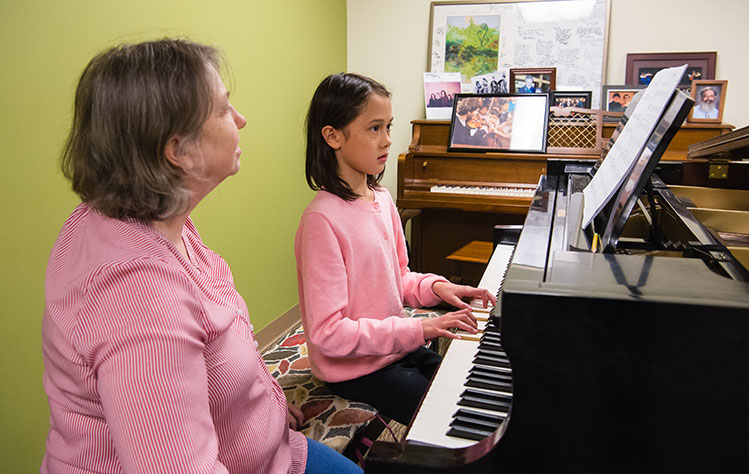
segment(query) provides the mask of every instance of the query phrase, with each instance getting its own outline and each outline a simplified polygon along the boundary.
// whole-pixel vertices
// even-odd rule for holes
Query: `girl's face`
[[[333,146],[338,164],[338,175],[356,191],[356,185],[361,183],[362,178],[366,181],[366,175],[377,175],[383,171],[387,160],[391,143],[390,130],[393,119],[390,98],[373,93],[369,97],[360,114],[350,123],[337,133],[338,137],[336,142]]]

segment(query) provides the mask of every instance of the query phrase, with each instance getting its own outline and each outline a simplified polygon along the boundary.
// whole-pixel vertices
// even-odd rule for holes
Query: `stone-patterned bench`
[[[314,377],[311,372],[304,333],[301,326],[284,336],[265,353],[263,357],[271,374],[276,378],[286,394],[287,400],[300,407],[305,416],[306,421],[300,430],[305,436],[321,442],[342,453],[350,443],[376,415],[377,411],[368,404],[347,400],[332,393],[325,383]],[[443,313],[432,309],[414,309],[406,308],[406,317],[434,317]]]

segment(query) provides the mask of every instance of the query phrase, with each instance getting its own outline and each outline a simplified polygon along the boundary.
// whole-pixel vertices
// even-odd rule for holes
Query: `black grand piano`
[[[500,301],[486,330],[511,364],[511,403],[497,423],[468,422],[467,428],[483,434],[475,444],[453,449],[415,440],[398,443],[376,442],[367,456],[366,473],[573,473],[728,472],[749,467],[749,273],[719,239],[699,222],[653,171],[658,157],[692,105],[677,92],[643,152],[642,166],[589,227],[581,228],[581,192],[597,169],[588,162],[550,160],[547,174],[542,176],[501,286]],[[606,237],[594,236],[593,227]]]

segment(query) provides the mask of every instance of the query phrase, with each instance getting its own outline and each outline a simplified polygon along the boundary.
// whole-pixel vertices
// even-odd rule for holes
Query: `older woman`
[[[273,472],[361,472],[358,467],[336,452],[289,428],[304,421],[298,408],[287,407],[282,389],[270,375],[257,351],[246,304],[236,290],[227,263],[204,245],[188,214],[219,182],[238,172],[240,164],[239,131],[247,121],[232,105],[219,73],[219,54],[215,49],[187,41],[168,39],[114,48],[94,58],[84,70],[77,89],[73,124],[62,158],[62,170],[82,200],[64,224],[51,253],[46,278],[46,301],[43,325],[44,384],[52,415],[41,472]]]

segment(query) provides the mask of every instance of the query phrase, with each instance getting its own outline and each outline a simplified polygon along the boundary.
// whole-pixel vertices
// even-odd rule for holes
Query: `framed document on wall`
[[[457,1],[435,2],[431,3],[428,70],[432,72],[461,72],[461,82],[467,85],[472,77],[495,72],[506,73],[513,68],[556,68],[556,88],[563,90],[599,90],[605,82],[605,70],[611,0],[537,0],[530,1],[471,2]],[[593,108],[598,108],[598,97],[593,97]]]

